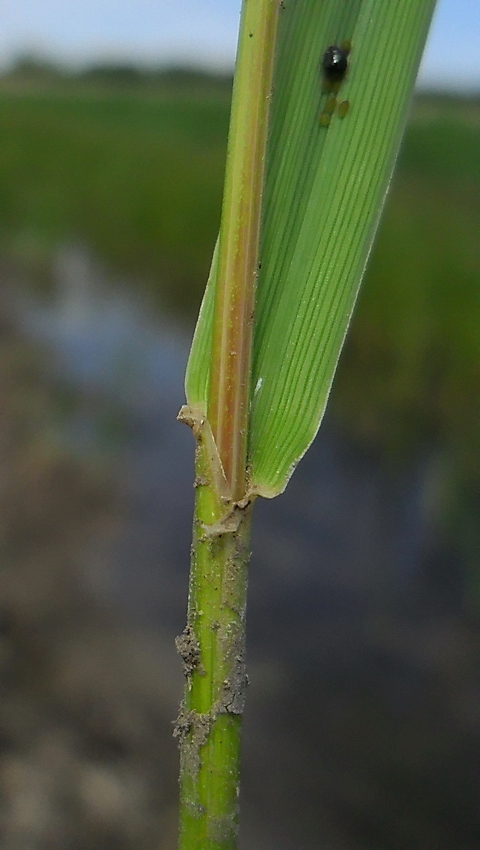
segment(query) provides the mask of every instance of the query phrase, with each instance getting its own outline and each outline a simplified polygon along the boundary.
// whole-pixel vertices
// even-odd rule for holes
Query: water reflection
[[[155,315],[133,281],[110,280],[107,274],[82,244],[67,244],[58,249],[53,266],[53,274],[56,286],[54,297],[47,301],[36,300],[24,294],[18,310],[19,321],[30,335],[51,345],[56,352],[55,367],[70,380],[89,388],[98,388],[133,409],[159,403],[159,398],[182,398],[183,377],[189,341],[184,329]]]

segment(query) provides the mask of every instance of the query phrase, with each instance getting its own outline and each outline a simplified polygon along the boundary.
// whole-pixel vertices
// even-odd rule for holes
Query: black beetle
[[[341,82],[346,73],[348,66],[348,57],[349,51],[343,47],[334,45],[327,48],[322,59],[322,68],[326,79],[330,82]]]

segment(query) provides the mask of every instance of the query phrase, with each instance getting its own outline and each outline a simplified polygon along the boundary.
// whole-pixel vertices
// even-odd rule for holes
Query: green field
[[[479,416],[480,412],[480,246],[478,223],[480,219],[480,104],[440,100],[418,100],[407,134],[345,353],[341,381],[349,382],[348,392],[342,392],[342,405],[357,410],[356,425],[375,438],[380,432],[389,442],[412,438],[437,442],[462,434],[461,441],[474,452],[469,462],[480,464]],[[368,387],[368,399],[360,387]]]
[[[142,278],[148,286],[161,289],[170,300],[196,304],[205,282],[219,220],[229,106],[229,91],[223,85],[200,94],[176,89],[119,93],[117,89],[81,86],[31,91],[4,86],[0,93],[0,237],[3,253],[34,265],[44,265],[57,242],[75,238],[89,245],[110,267]]]
[[[46,281],[55,245],[72,238],[86,243],[108,268],[139,280],[164,302],[184,306],[194,314],[203,290],[219,220],[229,105],[229,88],[225,81],[182,85],[177,81],[121,88],[96,81],[65,81],[60,85],[27,85],[5,79],[0,87],[0,247],[2,259],[27,269],[34,278]],[[338,413],[364,439],[387,445],[401,456],[404,445],[445,444],[454,454],[457,467],[480,476],[480,243],[480,100],[424,96],[416,101],[378,239],[342,362],[333,400]]]

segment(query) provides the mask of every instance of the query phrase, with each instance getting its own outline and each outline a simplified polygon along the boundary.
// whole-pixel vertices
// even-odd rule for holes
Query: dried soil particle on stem
[[[200,658],[200,646],[192,626],[187,624],[182,634],[175,639],[175,645],[177,650],[183,661],[183,671],[185,676],[190,677],[196,669],[202,675],[205,673],[201,665]]]

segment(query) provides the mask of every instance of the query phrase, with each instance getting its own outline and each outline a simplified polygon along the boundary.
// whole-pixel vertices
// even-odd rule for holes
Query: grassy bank
[[[0,93],[0,106],[3,143],[0,152],[0,235],[4,251],[36,266],[45,263],[55,243],[67,239],[78,239],[92,247],[113,269],[141,277],[150,288],[163,288],[166,296],[180,303],[197,301],[205,282],[219,218],[229,104],[227,92],[207,90],[204,96],[179,90],[130,92],[123,93],[100,86],[79,86],[31,91],[7,89]]]
[[[0,86],[2,144],[0,150],[0,236],[4,252],[17,253],[24,259],[41,259],[60,240],[76,238],[86,242],[112,267],[144,277],[154,287],[163,287],[172,298],[197,300],[203,289],[219,218],[230,94],[226,84],[186,86],[178,83],[120,88],[95,81],[48,86],[9,82]],[[463,221],[465,216],[463,196],[452,197],[452,180],[468,194],[480,181],[480,102],[439,98],[419,100],[404,146],[394,192],[390,201],[390,219],[403,214],[402,185],[407,177],[416,175],[419,199],[434,194],[452,207],[452,220]],[[436,237],[426,228],[415,237],[424,244]]]
[[[2,144],[0,148],[0,248],[4,258],[12,258],[40,279],[48,279],[52,250],[60,241],[74,239],[84,241],[111,269],[131,275],[163,300],[194,313],[204,287],[219,219],[229,105],[229,82],[177,77],[120,86],[98,76],[58,82],[5,80],[0,88]],[[381,230],[342,363],[333,403],[366,439],[383,440],[397,448],[404,441],[454,443],[463,466],[480,471],[480,447],[478,443],[479,393],[480,254],[476,224],[480,210],[480,100],[426,95],[416,101]]]

